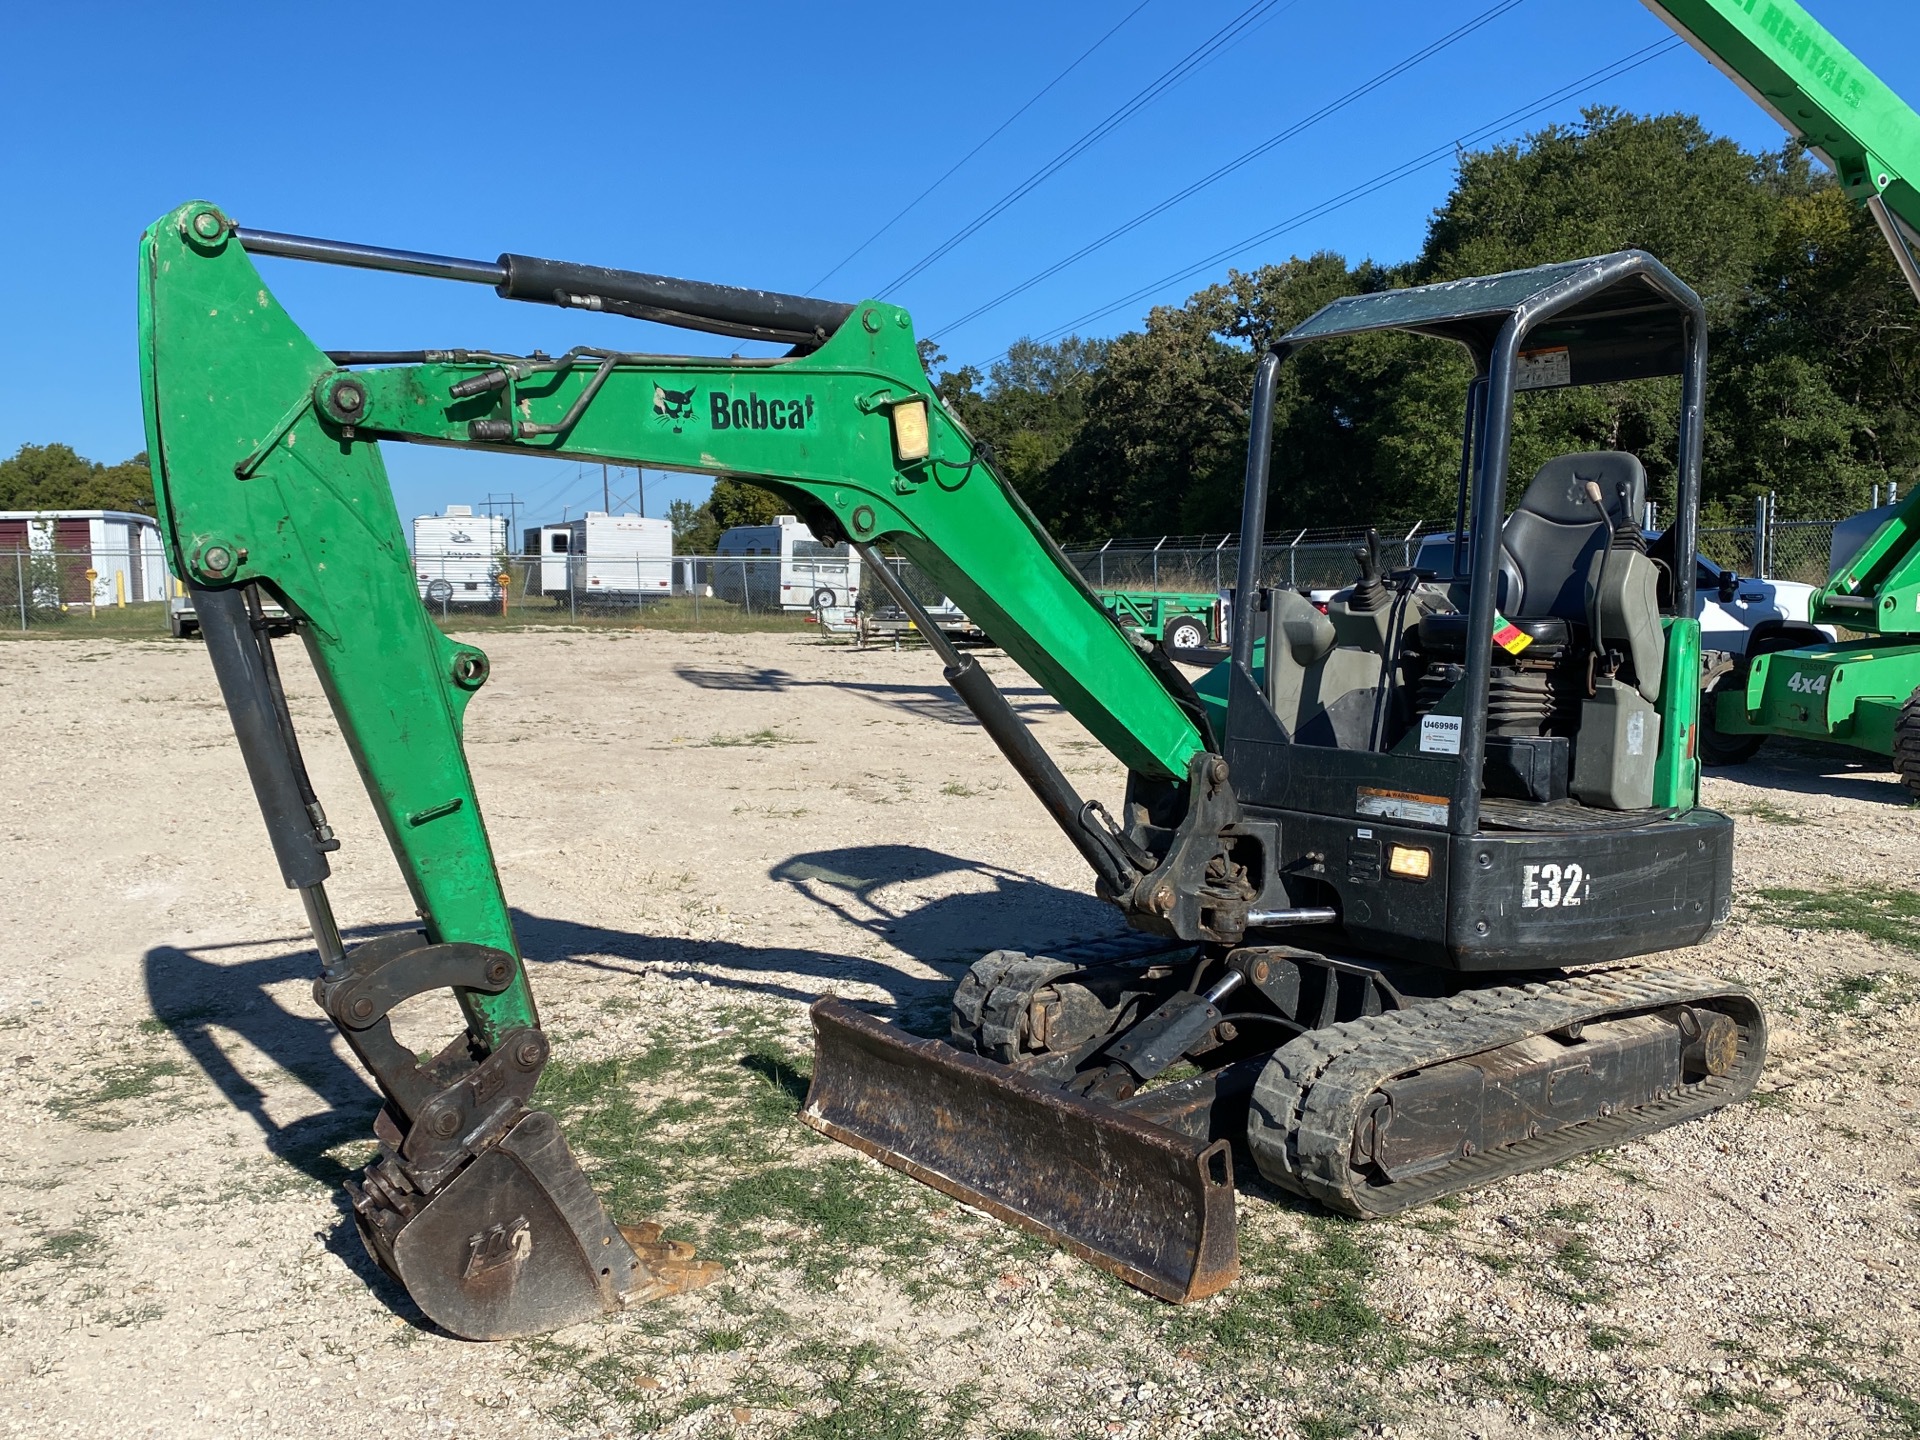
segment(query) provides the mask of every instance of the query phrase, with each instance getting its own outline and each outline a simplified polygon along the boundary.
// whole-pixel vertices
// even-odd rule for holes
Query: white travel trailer
[[[720,536],[710,574],[713,593],[720,598],[757,607],[780,608],[791,611],[831,610],[856,604],[861,578],[861,561],[848,544],[825,546],[793,515],[779,515],[769,525],[732,527]],[[738,557],[746,563],[730,564],[725,557]]]
[[[672,526],[667,519],[593,512],[568,524],[531,527],[525,532],[526,554],[533,561],[528,582],[530,592],[558,597],[573,595],[575,602],[630,603],[669,596],[672,588]]]
[[[435,605],[498,605],[503,597],[499,580],[507,547],[507,522],[503,516],[475,516],[470,506],[448,505],[444,514],[416,517],[413,522],[413,547],[416,578],[421,599]]]

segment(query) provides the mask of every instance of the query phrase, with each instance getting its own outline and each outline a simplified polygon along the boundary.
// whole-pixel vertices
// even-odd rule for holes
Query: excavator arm
[[[423,608],[379,446],[389,440],[645,465],[747,479],[781,493],[823,538],[890,544],[922,568],[1140,779],[1162,796],[1207,793],[1189,812],[1217,834],[1233,805],[1197,703],[1162,657],[1121,631],[931,389],[906,312],[878,302],[849,306],[514,256],[471,262],[240,229],[213,205],[195,201],[161,218],[143,236],[139,275],[142,378],[150,460],[173,569],[193,591],[215,669],[286,882],[301,893],[324,965],[315,993],[385,1093],[380,1155],[352,1196],[367,1246],[444,1328],[478,1339],[532,1333],[704,1278],[682,1247],[609,1224],[552,1121],[530,1103],[547,1052],[460,739],[464,710],[489,673],[483,652],[442,635]],[[283,310],[253,264],[262,253],[491,283],[501,295],[794,343],[781,359],[712,359],[579,349],[557,357],[450,351],[379,355],[321,351]],[[345,948],[326,902],[327,855],[337,845],[302,764],[259,603],[263,590],[292,613],[417,907],[422,931]],[[1210,855],[1162,842],[1157,853],[1077,796],[968,657],[948,654],[948,676],[1096,871],[1103,892],[1147,925],[1188,940],[1202,920],[1187,891]],[[448,988],[460,999],[467,1031],[426,1064],[395,1042],[386,1017],[404,998]]]

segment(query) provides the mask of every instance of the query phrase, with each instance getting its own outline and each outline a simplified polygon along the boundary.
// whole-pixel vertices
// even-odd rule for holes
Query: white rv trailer
[[[776,607],[791,611],[829,610],[855,605],[861,580],[861,561],[848,544],[826,546],[794,515],[779,515],[767,526],[734,526],[720,535],[715,552],[722,558],[712,562],[709,583],[718,598],[770,609]],[[725,557],[740,557],[746,564],[730,564]]]
[[[672,588],[672,525],[664,518],[591,512],[566,524],[531,527],[525,532],[526,554],[534,560],[528,584],[532,593],[563,597],[571,592],[577,602],[630,603],[669,596]]]
[[[475,516],[470,505],[448,505],[444,514],[416,517],[413,522],[413,557],[420,598],[434,605],[498,605],[502,597],[499,578],[507,547],[507,522],[504,516]]]

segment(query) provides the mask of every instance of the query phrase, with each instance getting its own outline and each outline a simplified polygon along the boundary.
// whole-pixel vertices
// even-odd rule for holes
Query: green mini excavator
[[[1235,1277],[1234,1163],[1347,1215],[1382,1215],[1680,1122],[1747,1094],[1765,1057],[1765,1019],[1741,986],[1636,961],[1705,940],[1730,912],[1732,822],[1698,804],[1699,632],[1691,613],[1707,335],[1699,298],[1639,251],[1336,301],[1283,336],[1257,363],[1229,659],[1194,686],[1160,648],[1119,627],[932,390],[904,312],[514,255],[461,259],[247,229],[205,201],[162,216],[143,236],[139,276],[143,396],[157,496],[175,573],[188,585],[277,861],[303,902],[321,960],[314,995],[385,1096],[377,1157],[349,1193],[364,1243],[436,1324],[468,1338],[527,1335],[703,1282],[713,1270],[653,1227],[612,1224],[534,1091],[548,1054],[461,746],[462,714],[489,674],[484,653],[440,634],[422,607],[379,449],[395,441],[608,461],[738,477],[777,491],[826,543],[851,542],[889,584],[872,546],[884,540],[919,566],[1129,769],[1119,814],[1077,794],[977,664],[922,623],[957,692],[1088,865],[1135,938],[1044,955],[996,951],[957,986],[946,1039],[916,1038],[843,1001],[820,1000],[806,1123],[1173,1301],[1213,1294]],[[1276,387],[1301,350],[1389,329],[1460,347],[1473,363],[1462,415],[1455,578],[1387,570],[1371,545],[1325,613],[1262,571]],[[561,354],[323,351],[286,315],[255,266],[261,256],[340,264],[492,286],[502,298],[622,315],[791,347],[778,358],[701,358],[582,347]],[[293,616],[418,909],[420,928],[346,947],[325,898],[334,835],[304,768],[276,665],[268,601]],[[1677,503],[1664,554],[1641,536],[1647,472],[1631,453],[1573,453],[1509,477],[1515,409],[1527,391],[1677,375]],[[425,1062],[392,1035],[396,1005],[450,991],[465,1023]],[[1786,0],[1712,0],[1717,12],[1797,12]]]

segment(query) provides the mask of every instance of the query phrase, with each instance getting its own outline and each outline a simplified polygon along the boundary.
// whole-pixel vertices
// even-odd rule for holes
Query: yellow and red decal
[[[1533,642],[1533,638],[1504,616],[1496,612],[1494,618],[1493,642],[1511,654],[1517,656]]]

